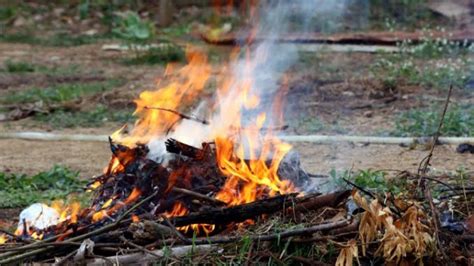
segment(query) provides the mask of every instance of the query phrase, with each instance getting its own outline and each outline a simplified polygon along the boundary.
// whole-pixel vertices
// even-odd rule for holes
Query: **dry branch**
[[[91,260],[85,261],[85,264],[95,266],[99,266],[106,265],[110,260],[120,265],[139,264],[144,264],[155,261],[159,258],[163,258],[165,255],[173,257],[181,257],[185,256],[190,253],[196,254],[200,254],[209,252],[218,248],[214,245],[190,245],[186,246],[182,246],[170,248],[163,250],[149,251],[154,254],[152,255],[147,252],[146,254],[142,253],[137,253],[125,255],[105,257],[106,258],[98,258]]]
[[[330,223],[320,224],[304,228],[294,229],[272,234],[256,235],[252,235],[248,237],[253,241],[271,241],[279,239],[287,238],[295,236],[308,235],[308,236],[316,232],[325,231],[342,227],[351,224],[346,220],[339,221]],[[195,245],[206,244],[210,243],[215,244],[230,243],[239,241],[244,238],[241,236],[214,236],[216,237],[199,238],[194,240],[193,242]]]
[[[216,224],[222,225],[236,222],[236,223],[257,217],[263,214],[271,214],[284,209],[291,206],[291,201],[295,199],[296,194],[289,194],[261,200],[246,204],[225,208],[216,208],[196,213],[190,213],[189,215],[177,217],[171,217],[169,222],[178,227],[194,224]]]

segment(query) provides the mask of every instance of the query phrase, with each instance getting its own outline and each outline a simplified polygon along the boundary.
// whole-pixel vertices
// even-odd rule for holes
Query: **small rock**
[[[351,97],[355,96],[354,92],[350,91],[346,91],[342,92],[342,95],[346,96]]]
[[[33,20],[36,21],[41,21],[43,18],[43,16],[39,14],[38,14],[34,16],[33,15]]]
[[[60,16],[64,13],[65,9],[63,8],[55,8],[54,10],[53,8],[53,13],[54,15],[59,17]]]
[[[95,29],[91,29],[86,31],[82,34],[89,36],[93,36],[97,34],[99,32]]]
[[[26,20],[24,17],[20,16],[18,17],[14,20],[13,25],[15,27],[20,27],[25,25],[27,21]]]
[[[466,229],[466,231],[472,234],[473,232],[474,234],[474,215],[471,215],[467,218],[466,219],[463,224],[465,229]]]
[[[366,117],[369,118],[373,117],[373,111],[372,111],[368,110],[370,111],[366,111],[362,114]]]
[[[459,144],[456,150],[459,153],[469,153],[474,154],[474,145],[467,143],[461,143],[463,144]]]

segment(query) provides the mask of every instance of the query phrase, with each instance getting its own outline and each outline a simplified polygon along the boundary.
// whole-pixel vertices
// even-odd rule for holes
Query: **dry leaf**
[[[358,257],[358,248],[356,240],[352,239],[352,240],[348,241],[347,246],[346,246],[342,248],[338,257],[335,264],[337,266],[352,266],[354,258],[356,259],[358,264],[360,265],[360,263]]]

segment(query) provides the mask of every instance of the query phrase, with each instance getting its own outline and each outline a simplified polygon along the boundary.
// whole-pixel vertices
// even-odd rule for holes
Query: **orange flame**
[[[179,121],[180,117],[173,113],[155,109],[151,109],[148,107],[158,107],[167,109],[176,110],[193,102],[202,90],[210,76],[211,69],[207,62],[207,57],[200,53],[188,49],[187,53],[187,57],[189,64],[182,68],[177,74],[177,76],[172,83],[155,91],[143,91],[135,102],[138,105],[134,114],[139,117],[130,135],[126,137],[122,136],[122,128],[111,136],[113,140],[118,141],[127,146],[131,147],[138,143],[148,143],[151,139],[162,135],[171,128]]]
[[[8,240],[7,236],[4,234],[0,234],[0,245],[3,244],[5,244]]]
[[[215,225],[211,224],[192,224],[187,226],[177,227],[176,229],[185,233],[189,232],[189,229],[191,229],[196,233],[194,234],[199,235],[201,231],[202,230],[206,235],[210,233],[215,229]],[[163,215],[166,217],[177,217],[187,215],[189,212],[185,206],[181,202],[177,201],[170,212],[165,212]]]

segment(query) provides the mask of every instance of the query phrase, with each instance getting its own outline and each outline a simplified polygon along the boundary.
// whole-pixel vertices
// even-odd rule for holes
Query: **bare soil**
[[[393,127],[393,117],[400,111],[415,107],[427,106],[436,101],[442,102],[447,91],[410,86],[403,86],[394,90],[388,89],[368,78],[367,67],[375,57],[366,53],[323,53],[315,58],[302,58],[308,62],[295,66],[290,72],[287,112],[301,115],[288,118],[290,128],[287,132],[291,134],[370,134]],[[94,95],[80,103],[86,105],[104,104],[117,108],[129,107],[141,91],[155,88],[157,79],[163,78],[164,66],[125,66],[117,61],[124,56],[123,52],[108,52],[101,49],[102,43],[65,48],[33,46],[29,45],[0,43],[0,62],[7,60],[24,60],[41,65],[66,67],[71,64],[79,66],[79,73],[72,73],[68,78],[86,82],[91,79],[121,78],[127,80],[126,84],[100,95]],[[0,171],[8,171],[32,174],[49,169],[56,164],[64,165],[80,171],[82,177],[87,178],[100,173],[111,155],[107,143],[77,142],[46,142],[9,139],[0,141]],[[356,146],[348,144],[327,145],[296,144],[295,148],[301,155],[303,165],[309,172],[327,174],[332,168],[341,169],[362,169],[366,168],[383,169],[414,170],[427,152],[422,146],[412,149],[396,146],[371,145],[367,146]],[[42,87],[64,81],[44,74],[36,73],[14,74],[3,73],[0,85],[0,97],[11,91],[18,91],[33,87]],[[79,128],[55,130],[43,125],[31,123],[31,118],[0,124],[0,131],[51,131],[60,133],[110,134],[122,125],[116,123],[104,123],[101,128]],[[437,148],[433,163],[435,168],[445,171],[456,170],[460,165],[472,170],[474,161],[472,155],[463,155],[455,153],[455,147],[444,146]],[[327,124],[337,124],[344,132],[331,128],[325,128],[317,132],[293,122],[299,120],[302,116],[316,118]],[[472,101],[472,95],[456,91],[452,101]],[[216,49],[222,58],[228,55],[229,49]],[[209,97],[209,90],[201,97]],[[217,71],[212,74],[217,77],[221,74]]]

